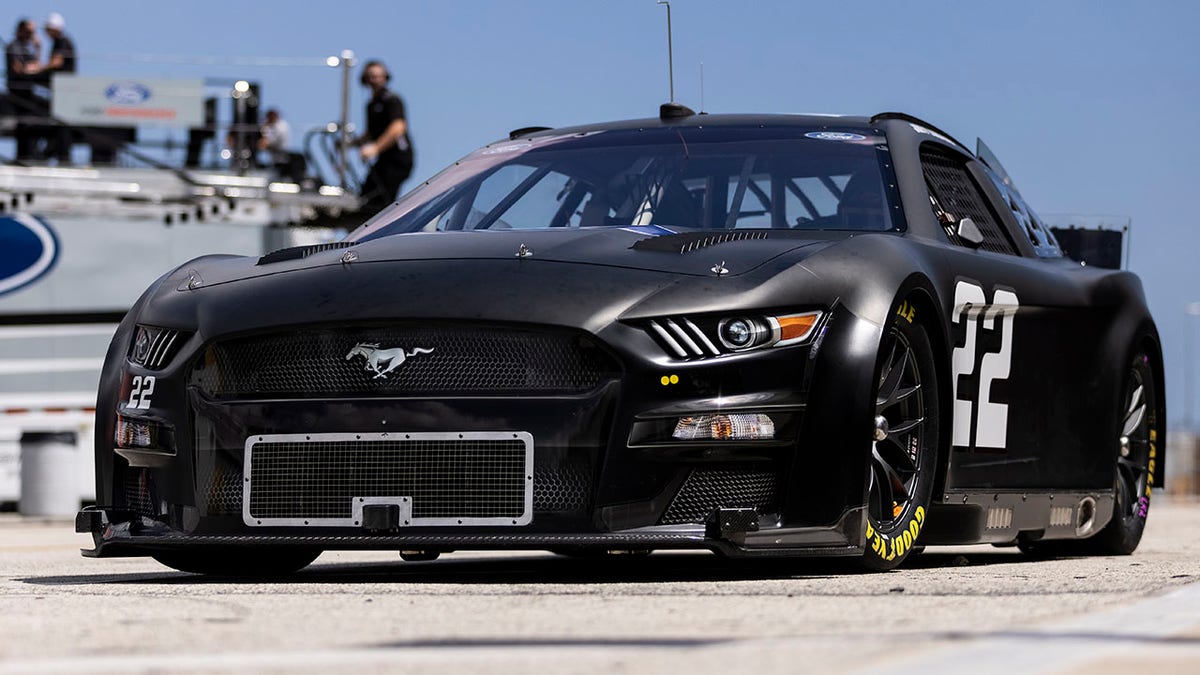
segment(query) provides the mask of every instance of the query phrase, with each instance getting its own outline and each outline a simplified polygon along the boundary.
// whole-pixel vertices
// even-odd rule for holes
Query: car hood
[[[452,260],[521,260],[591,265],[700,276],[714,276],[714,268],[721,265],[729,276],[743,275],[786,253],[821,243],[819,233],[772,232],[767,230],[674,232],[654,226],[648,227],[569,230],[441,232],[394,235],[370,241],[304,246],[278,251],[261,258],[226,259],[205,261],[200,273],[206,285],[343,263],[350,258],[355,262],[390,262]]]
[[[761,231],[672,234],[622,230],[411,234],[364,242],[344,242],[283,250],[260,258],[212,256],[191,261],[165,277],[143,309],[142,319],[154,325],[196,327],[208,335],[262,328],[270,325],[394,317],[457,318],[569,325],[595,331],[620,318],[779,304],[802,288],[796,277],[813,278],[803,261],[847,238],[844,234],[815,239],[808,233]]]

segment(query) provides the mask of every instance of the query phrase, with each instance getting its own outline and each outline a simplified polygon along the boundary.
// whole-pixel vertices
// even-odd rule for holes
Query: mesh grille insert
[[[920,158],[927,182],[942,208],[956,219],[969,218],[977,225],[984,238],[980,250],[1015,255],[1017,251],[963,163],[931,150],[922,148]],[[963,245],[957,236],[952,236],[955,244]]]
[[[619,368],[613,359],[585,335],[560,331],[533,331],[481,325],[364,327],[335,327],[301,330],[224,340],[208,345],[192,371],[191,382],[210,396],[224,397],[269,395],[282,397],[399,395],[408,394],[478,394],[514,392],[586,392],[619,375]]]
[[[152,518],[158,515],[156,491],[149,469],[143,468],[126,468],[123,490],[124,503],[127,509],[139,515]]]
[[[411,524],[517,524],[530,518],[532,441],[528,434],[499,432],[460,434],[406,434],[404,438],[387,438],[385,434],[330,434],[262,436],[249,438],[246,450],[247,477],[244,519],[250,525],[354,525],[358,498],[406,498],[411,507]]]
[[[778,510],[779,475],[777,471],[765,469],[743,468],[739,469],[696,469],[691,472],[661,519],[662,524],[704,523],[717,508],[752,508],[761,513]]]

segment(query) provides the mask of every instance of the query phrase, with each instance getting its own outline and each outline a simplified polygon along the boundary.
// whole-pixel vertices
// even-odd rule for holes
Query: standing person
[[[287,146],[290,134],[290,128],[287,122],[283,120],[278,108],[271,108],[266,111],[265,122],[260,129],[260,136],[257,143],[258,150],[266,152],[270,159],[271,164],[282,173],[286,173],[286,166],[289,160]]]
[[[391,76],[384,64],[376,59],[365,63],[360,82],[370,88],[372,96],[366,107],[367,132],[363,143],[360,148],[360,155],[364,161],[375,160],[364,182],[362,194],[367,200],[363,207],[365,214],[372,215],[392,203],[396,198],[402,183],[410,176],[413,166],[413,152],[406,119],[404,103],[400,97],[387,88]]]
[[[9,97],[13,105],[13,114],[19,118],[42,117],[49,111],[46,101],[34,94],[33,88],[40,72],[39,53],[40,48],[34,23],[26,18],[21,18],[16,25],[14,38],[8,45],[6,52],[6,75]],[[35,158],[38,135],[37,126],[26,121],[19,121],[15,131],[18,160]]]
[[[51,12],[44,22],[44,31],[51,40],[51,44],[47,62],[43,66],[38,76],[39,82],[50,88],[53,97],[51,76],[55,73],[75,73],[77,66],[76,48],[73,41],[64,31],[66,22],[60,13]],[[72,134],[69,127],[61,125],[48,134],[48,142],[47,155],[52,155],[58,159],[60,164],[68,163],[70,156]]]
[[[44,26],[45,33],[52,39],[47,63],[42,68],[48,85],[50,74],[57,72],[68,73],[75,73],[77,69],[77,55],[74,41],[64,32],[65,26],[65,19],[60,13],[51,12],[45,21]]]
[[[266,112],[265,123],[260,129],[260,136],[257,143],[258,149],[267,153],[270,159],[271,164],[280,177],[286,178],[295,183],[299,183],[303,181],[306,168],[306,162],[302,154],[289,151],[288,146],[290,135],[290,127],[277,108],[271,108]]]

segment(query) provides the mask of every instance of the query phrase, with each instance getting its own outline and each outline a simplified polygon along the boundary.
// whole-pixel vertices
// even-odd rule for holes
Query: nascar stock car
[[[89,556],[151,556],[174,569],[213,574],[283,574],[303,568],[325,549],[389,549],[416,561],[456,549],[542,549],[567,554],[697,548],[732,556],[848,556],[871,571],[893,569],[918,546],[974,543],[1015,544],[1032,553],[1128,554],[1139,544],[1153,488],[1163,483],[1165,406],[1160,341],[1136,275],[1072,262],[985,145],[973,153],[941,130],[910,116],[701,115],[668,103],[656,118],[557,129],[525,128],[464,157],[337,242],[285,249],[257,258],[214,255],[194,260],[160,277],[127,314],[109,348],[97,401],[97,504],[77,515],[76,530],[94,535]]]

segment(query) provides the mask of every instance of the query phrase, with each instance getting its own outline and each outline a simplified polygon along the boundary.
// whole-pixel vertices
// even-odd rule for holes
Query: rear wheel
[[[1144,530],[1151,497],[1150,481],[1151,463],[1157,456],[1157,390],[1153,366],[1148,355],[1139,351],[1130,364],[1120,411],[1121,427],[1116,439],[1117,458],[1114,481],[1115,501],[1112,519],[1099,533],[1086,540],[1017,541],[1022,552],[1039,557],[1082,555],[1128,555],[1137,548]]]
[[[161,564],[180,571],[215,576],[246,577],[267,577],[287,575],[302,569],[311,563],[321,554],[322,550],[307,548],[266,549],[257,550],[233,547],[191,551],[165,551],[154,553],[152,557]]]
[[[1157,454],[1157,390],[1151,361],[1145,353],[1137,353],[1130,366],[1122,408],[1122,425],[1117,441],[1118,452],[1115,481],[1115,504],[1112,520],[1093,538],[1099,554],[1128,555],[1137,548],[1144,530],[1151,498],[1150,467]]]
[[[932,348],[925,330],[908,316],[895,315],[881,342],[872,447],[869,465],[866,550],[860,562],[867,570],[882,571],[896,567],[911,553],[924,523],[933,487],[938,444],[937,385]]]

